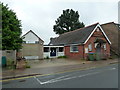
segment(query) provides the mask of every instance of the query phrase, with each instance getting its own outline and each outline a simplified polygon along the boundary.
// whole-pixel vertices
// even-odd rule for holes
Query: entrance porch
[[[55,58],[59,56],[64,56],[64,46],[54,46],[48,45],[44,45],[44,53],[43,54],[44,58],[48,58],[47,57],[51,58]]]

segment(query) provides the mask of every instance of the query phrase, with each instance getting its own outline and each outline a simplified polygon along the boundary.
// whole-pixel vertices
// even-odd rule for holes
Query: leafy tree
[[[78,11],[75,11],[71,9],[65,9],[67,10],[63,10],[63,14],[60,14],[62,15],[58,18],[57,19],[55,22],[56,23],[53,27],[53,31],[57,34],[59,34],[59,35],[64,33],[67,32],[72,31],[76,29],[81,28],[85,26],[84,23],[79,21],[79,16]]]
[[[22,47],[21,43],[22,45],[22,38],[20,38],[20,36],[22,33],[21,24],[19,19],[18,21],[18,19],[15,12],[12,11],[14,10],[10,10],[8,6],[9,5],[4,5],[4,4],[0,2],[0,6],[2,9],[2,14],[0,14],[1,15],[3,16],[1,16],[0,17],[2,17],[2,50],[18,50]]]

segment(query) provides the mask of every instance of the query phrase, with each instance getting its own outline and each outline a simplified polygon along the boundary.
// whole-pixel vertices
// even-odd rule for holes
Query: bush
[[[7,66],[9,66],[14,65],[14,61],[13,60],[9,60],[8,58],[7,62]]]
[[[7,67],[5,68],[10,69],[16,69],[15,61],[13,60],[8,59],[6,63],[7,63]]]
[[[49,59],[49,56],[47,56],[43,59]]]
[[[67,58],[67,56],[59,56],[56,58]]]
[[[26,65],[26,68],[30,68],[30,66],[28,65]]]

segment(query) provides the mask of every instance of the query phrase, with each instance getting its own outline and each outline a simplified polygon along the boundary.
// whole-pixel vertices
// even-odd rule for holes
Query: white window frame
[[[88,53],[88,48],[86,46],[85,51],[85,53]]]
[[[105,51],[107,48],[105,43],[103,46]]]
[[[71,45],[70,48],[70,52],[79,52],[79,48],[78,45]],[[77,51],[73,51],[73,47],[76,46],[78,50]]]
[[[95,30],[98,32],[101,30],[98,28]]]
[[[88,46],[88,50],[91,51],[92,51],[92,44],[91,42]]]
[[[35,41],[35,44],[38,44],[39,42],[40,41]]]
[[[95,49],[97,47],[98,43],[95,43]]]

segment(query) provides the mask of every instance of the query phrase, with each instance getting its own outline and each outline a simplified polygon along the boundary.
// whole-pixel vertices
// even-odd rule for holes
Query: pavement
[[[84,70],[86,69],[99,67],[104,66],[111,64],[117,63],[118,61],[118,59],[110,59],[106,60],[92,61],[78,60],[62,59],[50,59],[48,60],[34,60],[28,61],[28,63],[31,67],[32,68],[22,69],[18,69],[12,70],[2,69],[2,76],[0,76],[0,77],[2,80],[14,78],[24,77],[28,76],[41,75],[47,75],[60,72],[62,73],[63,72],[68,72],[72,70]]]

